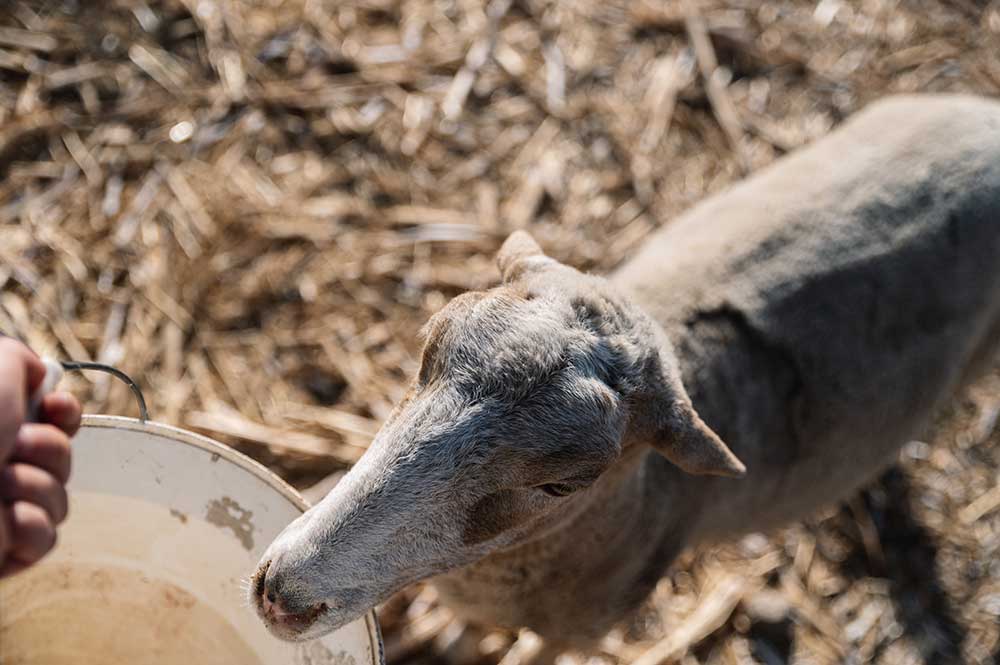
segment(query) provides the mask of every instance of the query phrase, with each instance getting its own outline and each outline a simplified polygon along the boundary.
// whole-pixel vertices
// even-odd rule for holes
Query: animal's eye
[[[575,488],[569,484],[563,483],[552,483],[539,486],[536,488],[553,497],[564,497],[574,492]]]

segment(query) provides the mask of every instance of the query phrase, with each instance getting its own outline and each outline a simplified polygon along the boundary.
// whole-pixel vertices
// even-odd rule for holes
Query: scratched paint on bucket
[[[229,529],[239,540],[246,550],[251,551],[254,546],[253,534],[254,530],[253,521],[253,512],[244,508],[230,497],[225,496],[220,499],[210,501],[207,507],[205,519],[210,523],[225,529]]]
[[[334,653],[320,642],[311,642],[299,646],[296,651],[295,665],[356,665],[355,658],[346,652],[342,651]]]

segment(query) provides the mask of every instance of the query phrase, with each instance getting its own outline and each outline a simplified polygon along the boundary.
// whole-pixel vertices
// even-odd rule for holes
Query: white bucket
[[[70,516],[60,528],[58,548],[38,565],[0,583],[0,664],[13,665],[384,665],[381,641],[374,613],[313,642],[290,644],[272,637],[249,607],[242,586],[271,540],[307,506],[292,489],[261,465],[223,445],[180,429],[118,417],[87,417],[74,442],[73,474],[70,484]]]

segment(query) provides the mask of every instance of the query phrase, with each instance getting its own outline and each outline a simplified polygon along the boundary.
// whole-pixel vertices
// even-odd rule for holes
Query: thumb
[[[28,397],[43,382],[46,372],[45,366],[37,356],[21,343],[9,338],[0,338],[0,464],[4,463],[10,455],[16,440],[17,433],[25,419]]]

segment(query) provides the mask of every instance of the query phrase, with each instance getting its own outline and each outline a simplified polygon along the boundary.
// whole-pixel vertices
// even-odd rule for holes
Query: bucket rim
[[[147,420],[143,421],[134,418],[122,416],[85,414],[82,418],[81,427],[111,429],[147,432],[155,434],[179,443],[213,453],[243,469],[264,482],[293,504],[300,512],[304,512],[311,506],[294,488],[259,462],[242,453],[207,436],[174,426]],[[366,626],[375,660],[375,665],[386,665],[383,641],[380,628],[374,608],[364,615]]]

